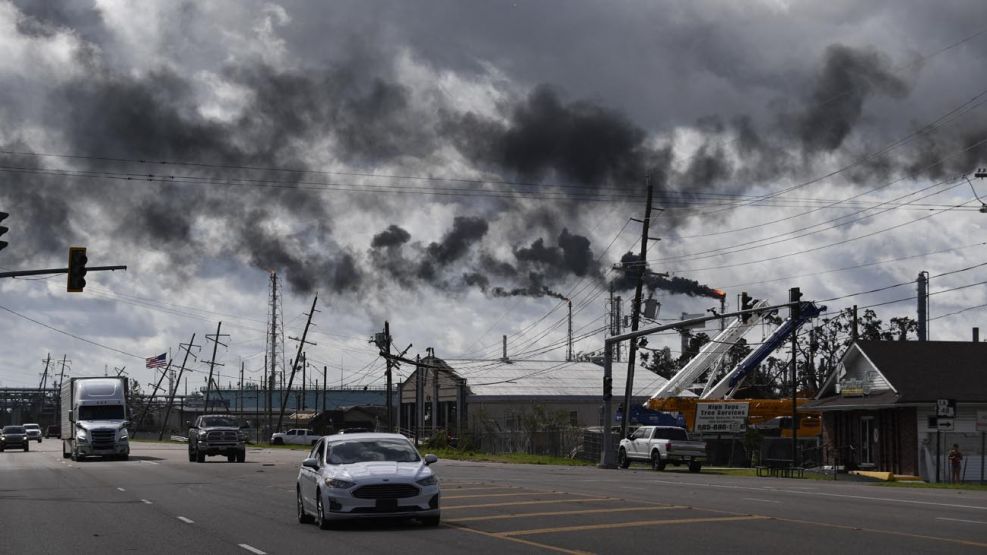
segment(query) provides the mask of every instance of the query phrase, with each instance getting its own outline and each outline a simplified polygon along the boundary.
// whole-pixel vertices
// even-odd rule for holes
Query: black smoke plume
[[[655,273],[650,271],[649,267],[645,264],[645,273],[643,279],[644,286],[650,291],[660,290],[676,294],[719,299],[723,297],[722,291],[710,287],[693,280],[676,276],[669,276]],[[621,258],[620,270],[617,278],[610,282],[616,290],[630,290],[636,287],[640,265],[640,257],[632,252],[626,252]]]

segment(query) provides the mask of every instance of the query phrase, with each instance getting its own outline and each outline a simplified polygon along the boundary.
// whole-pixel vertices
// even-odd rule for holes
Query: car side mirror
[[[121,423],[121,427],[125,428],[129,426],[131,424],[129,420],[126,420]]]
[[[307,458],[302,462],[302,466],[305,467],[317,470],[321,467],[317,458]]]
[[[436,455],[432,454],[426,454],[424,458],[424,461],[426,465],[430,465],[437,462],[438,461],[438,457]]]
[[[193,427],[191,421],[185,421],[186,427],[190,427],[189,428]]]
[[[628,434],[626,437],[626,439],[631,440],[633,440],[633,434]]]

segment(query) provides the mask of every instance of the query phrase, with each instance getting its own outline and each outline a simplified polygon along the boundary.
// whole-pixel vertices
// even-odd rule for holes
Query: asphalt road
[[[554,467],[441,461],[434,467],[443,482],[443,526],[427,529],[413,522],[363,522],[328,531],[295,522],[294,482],[303,451],[248,449],[247,464],[232,464],[217,456],[202,464],[188,463],[184,445],[135,443],[130,462],[92,460],[76,464],[61,457],[60,441],[48,440],[27,452],[0,452],[0,553],[87,553],[100,551],[154,553],[301,553],[312,552],[381,553],[626,552],[769,552],[960,553],[987,552],[987,492],[885,488],[857,483],[765,478],[742,478],[671,471],[656,473],[643,467],[617,471],[582,467]]]

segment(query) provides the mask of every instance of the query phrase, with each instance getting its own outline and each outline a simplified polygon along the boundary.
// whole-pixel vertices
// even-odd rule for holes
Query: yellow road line
[[[716,522],[766,520],[770,517],[762,516],[738,516],[736,517],[706,517],[682,519],[635,521],[604,524],[595,524],[546,528],[500,532],[496,534],[507,537],[539,534],[573,532],[593,530],[664,525],[671,525]]]
[[[588,552],[567,549],[520,538],[507,537],[496,534],[475,529],[447,522],[443,525],[467,532],[478,534],[487,537],[514,542],[525,545],[556,552],[565,553],[571,555],[586,555]]]
[[[452,495],[454,496],[443,496],[443,499],[456,499],[479,498],[501,497],[518,496],[551,495],[551,493],[537,492],[512,492],[510,493],[484,494]]]
[[[943,537],[932,536],[888,530],[867,528],[829,523],[821,522],[813,522],[794,519],[771,517],[774,520],[809,525],[873,533],[936,541],[948,543],[953,543],[978,547],[987,547],[987,543],[974,541]]]
[[[442,511],[452,510],[510,506],[529,505],[546,504],[569,503],[597,502],[598,501],[619,501],[619,499],[606,497],[606,498],[572,499],[540,500],[498,503],[465,505],[443,506]]]
[[[590,509],[570,511],[555,511],[545,512],[523,513],[458,518],[453,521],[455,523],[522,518],[530,517],[549,516],[577,515],[607,513],[611,513],[676,509],[687,509],[683,506],[679,506],[670,505],[666,506],[621,507],[617,508],[595,509]]]

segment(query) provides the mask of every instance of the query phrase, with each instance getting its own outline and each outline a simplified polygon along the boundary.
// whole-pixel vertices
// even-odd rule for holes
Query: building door
[[[872,416],[861,417],[860,454],[860,465],[873,465],[873,454],[874,420]]]

